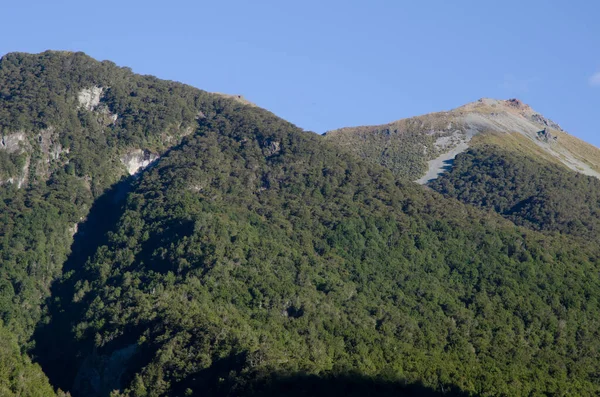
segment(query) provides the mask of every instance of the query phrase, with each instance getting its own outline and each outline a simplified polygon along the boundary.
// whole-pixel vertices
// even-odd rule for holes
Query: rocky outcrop
[[[535,113],[531,115],[530,114],[529,119],[535,123],[543,125],[555,130],[561,131],[565,132],[564,131],[558,124],[551,120],[546,118],[538,113]]]
[[[78,94],[78,99],[80,106],[90,111],[94,110],[100,103],[100,102],[104,88],[95,86],[93,87],[81,90]]]
[[[420,183],[426,183],[450,167],[455,156],[473,145],[482,145],[490,143],[521,151],[529,155],[541,157],[552,162],[560,162],[568,168],[583,174],[600,178],[600,163],[597,149],[578,140],[565,132],[558,124],[536,112],[528,105],[517,99],[499,100],[487,98],[483,98],[449,111],[433,113],[397,121],[381,126],[365,126],[350,128],[344,128],[326,133],[326,138],[339,145],[354,152],[360,156],[384,165],[393,171],[402,170],[401,177],[414,176],[414,168],[419,172],[421,168],[425,170],[416,181]],[[385,157],[396,149],[395,157]]]
[[[121,156],[120,160],[126,168],[129,175],[134,175],[147,167],[159,159],[158,155],[146,150],[136,149],[122,156]]]
[[[546,129],[537,132],[537,136],[539,140],[549,143],[553,143],[558,141],[558,137],[551,134],[551,132]]]
[[[16,184],[19,189],[27,182],[29,172],[30,164],[30,159],[31,158],[27,157],[25,163],[19,171],[17,175],[11,176],[5,179],[0,179],[0,186],[6,184]]]
[[[5,135],[0,138],[0,150],[3,150],[9,153],[13,153],[20,150],[23,142],[24,142],[26,137],[24,132],[18,132],[6,135]]]
[[[81,107],[89,111],[94,111],[98,113],[99,117],[98,121],[102,124],[106,125],[115,124],[118,118],[117,114],[111,112],[106,104],[100,103],[105,89],[104,87],[95,86],[93,87],[81,90],[78,94],[78,100],[80,107]]]
[[[26,183],[29,172],[30,164],[30,156],[21,154],[26,151],[30,146],[25,133],[23,132],[14,132],[16,133],[7,134],[0,137],[0,152],[5,152],[13,155],[17,155],[20,160],[15,165],[16,170],[8,171],[4,169],[0,169],[0,185],[9,184],[15,184],[19,189]]]

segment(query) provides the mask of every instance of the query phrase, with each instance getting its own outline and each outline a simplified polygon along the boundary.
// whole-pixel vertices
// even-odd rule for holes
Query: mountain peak
[[[505,107],[510,109],[525,110],[529,110],[532,108],[523,102],[519,99],[513,98],[505,100],[501,100],[490,98],[480,98],[479,100],[466,104],[456,109],[471,109],[485,107]]]
[[[513,98],[505,100],[501,100],[489,98],[482,98],[476,101],[467,104],[450,111],[459,113],[468,112],[478,113],[485,116],[486,119],[491,119],[496,123],[504,124],[507,115],[514,122],[516,122],[515,117],[519,118],[518,124],[526,123],[531,124],[529,129],[537,130],[532,132],[548,128],[559,131],[565,132],[557,123],[537,112],[518,98]],[[511,126],[503,126],[505,131],[511,131]]]
[[[368,126],[352,128],[345,128],[327,133],[327,137],[342,144],[364,157],[386,166],[398,174],[415,180],[420,183],[426,183],[436,178],[447,169],[457,155],[473,146],[490,144],[522,152],[529,156],[563,165],[574,171],[600,178],[600,158],[598,150],[568,134],[555,122],[539,113],[521,100],[514,98],[503,100],[488,98],[482,98],[449,111],[431,113],[378,126]],[[407,159],[413,159],[407,166]]]

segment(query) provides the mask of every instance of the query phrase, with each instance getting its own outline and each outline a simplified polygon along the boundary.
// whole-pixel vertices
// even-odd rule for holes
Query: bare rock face
[[[545,142],[550,143],[556,142],[558,141],[558,137],[551,134],[551,132],[546,129],[542,129],[544,130],[538,132],[537,135],[538,139]]]
[[[13,153],[19,151],[21,147],[21,142],[25,141],[25,132],[17,132],[11,134],[2,136],[0,139],[0,149],[8,152],[9,153]]]
[[[93,87],[81,90],[78,94],[78,98],[79,106],[89,111],[93,111],[97,113],[99,123],[106,126],[113,125],[117,122],[118,116],[117,114],[112,113],[106,104],[101,102],[105,88],[103,87],[94,86]]]
[[[18,174],[5,179],[0,179],[0,186],[7,184],[11,184],[15,185],[16,184],[19,189],[27,182],[30,164],[30,159],[28,156],[27,159],[18,173]]]
[[[146,150],[136,149],[122,156],[120,159],[127,169],[127,170],[130,175],[134,175],[159,159],[159,156]]]
[[[68,230],[69,235],[73,238],[78,231],[79,225],[78,223],[74,223],[73,226],[69,227]]]
[[[517,109],[529,109],[529,106],[525,104],[520,100],[515,98],[513,98],[505,101],[506,105]]]
[[[93,87],[81,90],[78,95],[78,100],[81,106],[90,111],[94,110],[100,103],[100,99],[101,99],[104,88],[95,86]]]
[[[565,131],[558,124],[551,120],[546,118],[538,113],[535,113],[531,115],[530,114],[529,119],[535,123],[540,124],[559,131]]]
[[[0,151],[4,151],[10,153],[23,153],[29,146],[25,132],[16,132],[14,133],[5,135],[0,137]],[[30,157],[27,156],[24,164],[21,165],[22,168],[17,171],[17,173],[10,175],[4,175],[5,178],[0,178],[0,186],[4,184],[15,184],[19,189],[26,183],[30,165]],[[1,177],[3,174],[0,169],[0,175]]]

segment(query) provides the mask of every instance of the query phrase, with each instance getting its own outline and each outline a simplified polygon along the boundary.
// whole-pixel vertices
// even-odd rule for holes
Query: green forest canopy
[[[457,391],[477,395],[598,395],[599,305],[598,244],[581,239],[581,230],[595,232],[594,221],[579,217],[585,228],[516,217],[510,221],[396,178],[390,171],[331,146],[321,137],[301,130],[265,111],[179,84],[132,73],[109,62],[97,62],[82,54],[48,52],[40,55],[10,54],[0,60],[0,124],[3,135],[25,130],[27,138],[20,156],[3,156],[1,175],[9,176],[23,168],[23,155],[31,161],[26,186],[5,185],[0,194],[0,314],[8,330],[26,351],[35,344],[34,355],[55,385],[78,395],[107,394],[115,388],[130,396],[184,395],[198,392],[251,396],[283,379],[364,379],[364,385],[378,378],[400,385],[419,383],[433,392]],[[125,183],[132,186],[123,207],[102,195],[126,174],[118,156],[140,147],[164,155],[155,166]],[[70,252],[74,224],[103,216],[108,208],[116,221],[106,236],[85,241],[86,250]],[[527,199],[530,182],[558,187],[562,177],[551,169],[544,178],[533,178],[535,165],[515,159],[516,173],[528,183],[515,182],[508,205]],[[45,148],[35,140],[49,127],[65,151],[46,168]],[[106,88],[99,109],[89,111],[78,106],[77,92],[93,86]],[[493,196],[509,178],[500,176],[482,195]],[[595,195],[581,183],[574,185],[588,197]],[[562,198],[548,191],[562,213]],[[117,122],[107,122],[106,114],[118,114]],[[581,214],[595,211],[582,205]],[[1,382],[15,376],[3,373]]]

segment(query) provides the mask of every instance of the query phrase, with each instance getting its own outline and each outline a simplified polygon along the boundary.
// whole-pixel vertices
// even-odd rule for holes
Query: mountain
[[[484,98],[450,111],[434,113],[402,120],[379,126],[370,126],[338,129],[325,134],[330,141],[355,153],[373,163],[383,165],[400,177],[409,178],[423,184],[433,180],[442,173],[456,156],[469,148],[477,148],[489,145],[494,145],[524,155],[530,156],[549,163],[557,164],[586,175],[600,177],[600,149],[586,143],[565,132],[558,124],[536,112],[529,106],[516,99],[498,100]]]
[[[73,236],[95,202],[109,187],[149,165],[168,149],[192,132],[199,118],[210,116],[219,102],[232,102],[219,95],[209,94],[178,83],[162,81],[150,76],[139,76],[108,61],[98,62],[82,53],[48,51],[37,55],[15,53],[4,56],[0,61],[0,220],[0,247],[4,276],[1,280],[0,318],[20,336],[27,340],[40,317],[40,302],[50,294],[50,284],[60,274],[62,265],[67,259]]]
[[[385,166],[400,178],[408,178],[462,202],[496,212],[515,223],[531,229],[548,233],[558,232],[596,241],[600,235],[600,150],[566,133],[558,124],[534,111],[517,99],[503,100],[482,99],[448,112],[435,113],[398,121],[384,126],[345,128],[326,133],[326,138],[343,150],[348,150],[372,163]]]
[[[232,101],[221,96],[206,93],[178,83],[163,81],[150,76],[139,76],[108,61],[99,62],[81,53],[49,51],[40,54],[10,53],[0,59],[0,320],[25,351],[33,345],[32,335],[43,314],[43,301],[50,297],[52,282],[62,275],[63,264],[70,258],[73,236],[82,235],[78,230],[111,186],[121,186],[118,196],[125,195],[128,180],[191,132],[197,118],[214,113],[215,104]],[[92,231],[87,230],[87,235],[97,237]],[[15,376],[16,381],[27,377]]]
[[[394,139],[393,166],[340,147],[333,134],[323,137],[300,129],[265,110],[240,100],[147,76],[140,76],[109,62],[98,62],[80,53],[48,52],[41,54],[8,54],[0,62],[0,124],[4,143],[0,235],[0,313],[15,356],[38,371],[24,354],[40,365],[53,387],[69,391],[74,396],[291,395],[598,395],[600,303],[599,245],[568,229],[563,231],[532,217],[527,225],[480,204],[461,202],[460,192],[481,191],[486,198],[501,194],[501,178],[486,191],[479,183],[460,189],[464,174],[475,168],[498,170],[506,158],[516,165],[538,152],[544,156],[510,173],[542,185],[556,186],[572,173],[532,138],[510,134],[474,134],[454,176],[447,172],[443,195],[405,179],[426,166],[421,141],[434,146],[441,136],[406,132],[406,144]],[[475,147],[477,140],[487,135],[518,142],[507,155],[496,150],[492,141]],[[11,382],[12,390],[35,385],[28,377],[13,377],[0,369],[0,384]],[[552,137],[548,143],[556,152],[568,146]],[[529,194],[514,177],[518,199]],[[545,166],[553,179],[533,177]],[[35,379],[48,385],[39,371]]]

